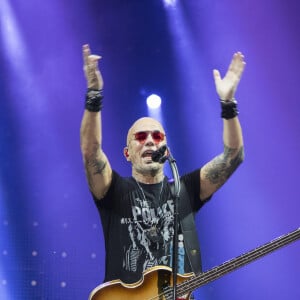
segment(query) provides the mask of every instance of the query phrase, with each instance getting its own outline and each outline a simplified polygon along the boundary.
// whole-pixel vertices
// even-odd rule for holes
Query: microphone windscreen
[[[154,162],[159,162],[162,157],[163,157],[167,148],[167,147],[168,146],[164,145],[162,146],[157,150],[152,153],[151,157]]]

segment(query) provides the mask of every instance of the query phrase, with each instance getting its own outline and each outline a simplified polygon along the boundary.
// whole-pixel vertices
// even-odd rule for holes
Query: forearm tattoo
[[[244,148],[235,149],[224,146],[224,152],[220,155],[214,158],[209,164],[205,177],[213,184],[218,186],[218,187],[222,186],[225,182],[232,174],[242,162],[244,157]]]

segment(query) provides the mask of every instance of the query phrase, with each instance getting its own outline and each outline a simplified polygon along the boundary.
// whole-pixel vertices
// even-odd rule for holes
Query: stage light
[[[178,1],[175,0],[165,0],[163,1],[166,7],[171,7],[169,6],[174,7],[176,6],[176,2]]]
[[[150,94],[152,95],[148,96],[146,102],[147,100],[147,106],[151,109],[156,109],[160,107],[161,105],[161,99],[158,95],[154,94]]]
[[[26,51],[24,43],[13,11],[10,5],[9,1],[2,1],[0,9],[0,26],[4,29],[1,33],[0,37],[3,43],[2,48],[3,46],[5,54],[9,59],[11,64],[13,64],[18,70],[26,59]],[[22,64],[20,64],[20,60],[22,60]]]

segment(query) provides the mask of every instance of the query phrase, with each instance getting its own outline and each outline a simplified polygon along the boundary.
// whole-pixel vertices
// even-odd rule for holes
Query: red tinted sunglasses
[[[135,133],[134,132],[134,136],[135,140],[136,140],[142,144],[145,143],[145,142],[148,137],[150,133],[155,144],[158,144],[164,140],[165,136],[165,134],[159,131],[140,131]]]

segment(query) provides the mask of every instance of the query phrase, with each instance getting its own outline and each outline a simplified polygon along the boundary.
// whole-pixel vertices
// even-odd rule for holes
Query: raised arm
[[[217,92],[221,101],[223,107],[222,111],[223,123],[223,135],[224,151],[219,155],[202,167],[200,175],[201,186],[200,197],[201,200],[205,200],[222,186],[241,163],[244,158],[244,152],[242,131],[236,111],[236,106],[234,96],[238,85],[245,67],[244,56],[239,51],[233,55],[231,63],[225,76],[221,78],[219,71],[214,69],[213,73]]]
[[[91,191],[97,199],[102,199],[111,184],[112,172],[110,164],[106,156],[102,150],[102,134],[101,111],[101,106],[99,112],[93,100],[93,95],[99,96],[98,91],[103,89],[103,80],[98,67],[98,62],[101,58],[100,56],[92,55],[90,50],[89,45],[83,45],[83,55],[84,71],[87,82],[87,86],[88,90],[87,95],[87,99],[89,99],[92,106],[91,110],[87,104],[82,119],[80,133],[81,149],[87,180]]]

